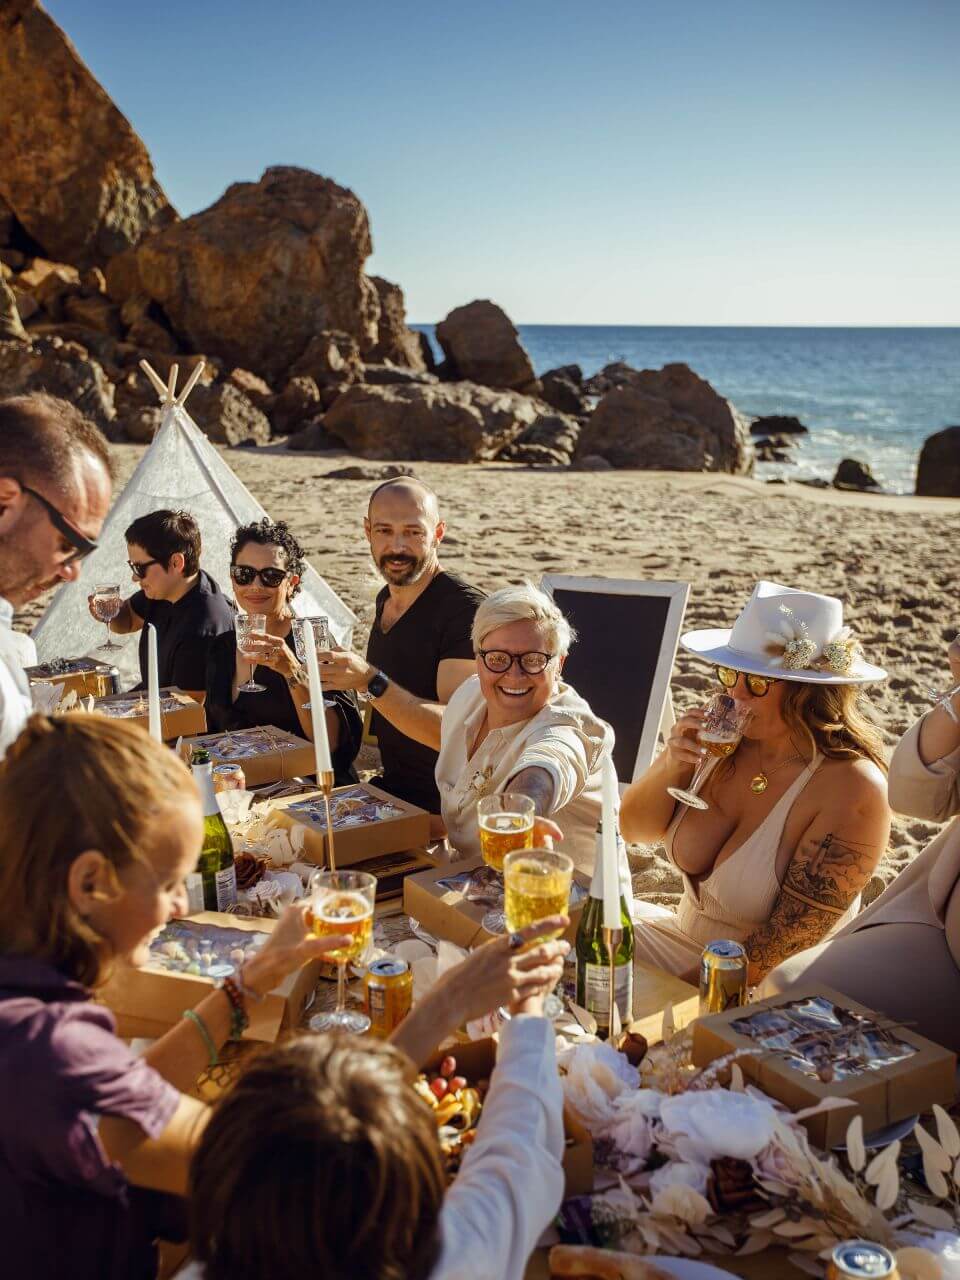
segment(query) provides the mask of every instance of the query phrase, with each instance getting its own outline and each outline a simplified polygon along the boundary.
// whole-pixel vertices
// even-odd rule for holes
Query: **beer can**
[[[387,956],[370,963],[364,978],[366,1012],[370,1018],[372,1034],[385,1039],[408,1013],[412,1005],[413,989],[413,978],[409,963],[401,959]]]
[[[212,770],[214,792],[223,792],[231,790],[246,790],[246,784],[245,775],[241,766],[235,763],[228,763],[215,765]]]
[[[828,1280],[899,1280],[899,1274],[893,1254],[883,1246],[868,1241],[856,1239],[842,1242],[834,1248],[825,1274]]]
[[[745,950],[740,943],[730,940],[718,940],[709,944],[702,953],[700,969],[699,1002],[699,1011],[701,1015],[721,1012],[728,1009],[742,1006],[746,1003],[747,985],[747,960]]]

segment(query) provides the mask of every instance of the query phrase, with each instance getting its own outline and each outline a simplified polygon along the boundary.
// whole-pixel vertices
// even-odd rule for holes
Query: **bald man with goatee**
[[[438,555],[446,529],[434,491],[414,478],[399,478],[380,485],[370,497],[364,528],[374,561],[387,585],[379,592],[365,660],[356,654],[337,652],[321,672],[324,685],[333,689],[351,689],[367,693],[373,703],[372,729],[379,739],[383,776],[372,781],[387,791],[436,815],[441,809],[435,777],[437,753],[400,731],[393,722],[398,714],[409,725],[411,715],[439,719],[450,696],[475,669],[470,633],[473,617],[483,593],[442,568]]]

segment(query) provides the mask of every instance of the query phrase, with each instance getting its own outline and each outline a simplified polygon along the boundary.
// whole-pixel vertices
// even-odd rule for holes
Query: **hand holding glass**
[[[539,848],[509,852],[504,859],[505,905],[506,929],[513,934],[533,922],[568,913],[573,869],[572,859],[561,852]],[[562,1011],[562,1003],[552,991],[544,1000],[544,1016],[555,1020]],[[536,940],[524,949],[560,936],[559,930]]]
[[[309,1024],[313,1031],[345,1031],[360,1035],[370,1028],[370,1019],[363,1013],[346,1009],[346,966],[363,958],[372,942],[376,878],[366,872],[322,870],[313,874],[309,884],[311,928],[316,936],[348,935],[352,939],[350,945],[327,953],[324,958],[333,960],[338,966],[337,1010],[313,1017]]]
[[[704,717],[697,735],[697,741],[708,753],[697,767],[688,788],[668,787],[666,792],[676,800],[693,808],[705,810],[710,806],[698,794],[711,761],[710,756],[722,758],[731,755],[736,749],[752,713],[748,708],[738,705],[734,699],[726,694],[718,694],[706,705]]]
[[[478,805],[478,821],[482,859],[486,866],[502,875],[505,856],[512,851],[532,848],[534,841],[535,806],[531,798],[521,793],[504,792],[480,798]],[[485,914],[482,923],[488,933],[501,933],[504,928],[504,917],[502,909],[492,909]]]
[[[254,693],[265,691],[265,687],[254,680],[253,676],[259,655],[256,643],[253,639],[253,633],[266,631],[266,616],[261,614],[238,614],[236,621],[237,646],[239,654],[251,664],[251,673],[247,681],[238,686],[238,692]]]
[[[107,640],[98,647],[102,650],[117,650],[123,647],[111,641],[110,622],[119,615],[122,605],[122,601],[119,584],[98,584],[94,589],[91,599],[92,611],[98,619],[107,625]]]
[[[292,619],[292,633],[295,651],[301,664],[306,664],[306,654],[303,623],[308,620],[312,625],[318,662],[321,666],[331,653],[331,640],[328,617],[321,615],[302,618],[296,617]],[[336,707],[336,700],[324,698],[324,706],[328,708]],[[303,703],[303,710],[311,710],[310,701]]]

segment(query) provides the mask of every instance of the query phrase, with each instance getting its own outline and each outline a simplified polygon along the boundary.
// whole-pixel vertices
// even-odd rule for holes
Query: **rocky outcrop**
[[[380,305],[375,287],[362,271],[372,247],[366,211],[356,195],[330,180],[301,168],[282,166],[267,169],[257,183],[234,183],[213,206],[147,239],[136,251],[136,279],[127,267],[107,275],[112,296],[126,289],[144,293],[162,308],[174,331],[195,349],[208,351],[232,365],[249,368],[272,381],[286,373],[315,375],[310,369],[292,369],[318,331],[341,330],[353,338],[361,352],[371,351],[377,343]]]
[[[589,413],[589,401],[582,389],[582,373],[578,366],[574,365],[547,371],[540,379],[541,386],[540,395],[543,400],[561,413],[579,416]]]
[[[359,380],[368,385],[414,384],[431,385],[438,382],[436,375],[423,371],[418,371],[389,364],[368,364],[364,365]]]
[[[91,358],[84,347],[57,337],[40,337],[29,342],[17,341],[0,341],[0,386],[4,395],[14,395],[43,390],[70,401],[112,438],[118,438],[114,424],[116,416],[114,387],[107,378],[101,365]]]
[[[349,451],[369,458],[406,460],[427,459],[464,462],[492,459],[545,411],[544,406],[531,398],[508,391],[497,392],[474,384],[462,383],[432,385],[353,386],[341,395],[323,419],[324,428],[343,441]]]
[[[800,422],[796,417],[779,415],[770,415],[756,418],[751,422],[750,433],[755,436],[800,435],[809,433],[809,429]]]
[[[517,330],[502,309],[488,300],[479,300],[453,310],[436,328],[436,336],[444,352],[452,379],[472,381],[488,387],[522,390],[535,390],[535,376],[530,358],[520,342]]]
[[[322,412],[322,406],[320,392],[315,381],[311,377],[300,376],[290,380],[279,395],[274,398],[269,410],[270,420],[275,434],[288,434],[296,431],[308,421]]]
[[[707,383],[683,364],[668,364],[660,370],[633,371],[629,384],[605,394],[583,429],[578,445],[578,456],[601,455],[616,467],[692,471],[719,471],[747,475],[754,465],[745,418]]]
[[[321,419],[316,419],[303,427],[296,433],[287,438],[286,447],[291,450],[309,452],[345,452],[345,446],[343,441],[329,432]]]
[[[219,382],[207,387],[197,385],[191,394],[188,407],[191,416],[212,442],[234,446],[246,443],[264,445],[270,441],[270,421],[237,386],[230,382]]]
[[[921,496],[960,497],[960,425],[951,425],[927,438],[922,447],[919,458],[916,485],[916,494]]]
[[[310,376],[320,388],[335,384],[342,386],[362,379],[363,367],[357,342],[351,335],[341,331],[325,331],[316,334],[310,339],[302,354],[289,368],[289,377]]]
[[[499,460],[532,464],[569,465],[576,449],[581,429],[579,422],[572,417],[559,414],[549,414],[538,417],[533,424],[523,429],[516,438],[498,454]]]
[[[404,297],[400,287],[378,276],[369,278],[376,289],[380,306],[377,343],[368,354],[369,361],[376,363],[387,362],[417,371],[427,371],[427,365],[421,345],[421,335],[407,327]]]
[[[22,226],[50,255],[78,265],[105,262],[152,231],[171,223],[177,216],[154,175],[150,158],[141,140],[80,59],[71,42],[38,4],[19,1],[0,10],[0,193]]]
[[[27,340],[27,335],[24,329],[18,306],[17,298],[13,291],[0,275],[0,339]]]
[[[869,465],[854,459],[844,458],[838,465],[832,483],[835,489],[870,491],[880,489],[880,484],[873,475]]]
[[[595,396],[601,396],[612,390],[635,385],[641,372],[624,362],[612,362],[591,377],[583,382],[582,387],[587,394]]]

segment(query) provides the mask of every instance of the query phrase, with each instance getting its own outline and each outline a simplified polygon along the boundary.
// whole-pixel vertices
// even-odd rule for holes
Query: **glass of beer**
[[[533,800],[522,794],[506,792],[483,797],[478,801],[478,819],[482,859],[486,865],[499,872],[503,873],[505,854],[515,850],[532,848],[535,812]]]
[[[738,746],[745,728],[752,714],[748,708],[739,706],[729,694],[718,694],[712,698],[705,708],[705,717],[698,732],[697,741],[708,753],[697,766],[688,788],[667,787],[667,792],[677,801],[690,807],[702,810],[709,809],[709,804],[698,794],[713,758],[724,758],[732,754]]]
[[[310,1028],[315,1031],[344,1031],[361,1034],[370,1028],[370,1020],[365,1013],[346,1009],[346,969],[348,964],[363,959],[372,942],[376,878],[369,873],[346,870],[338,871],[320,870],[312,875],[309,883],[310,915],[314,934],[319,937],[346,935],[351,939],[349,945],[326,953],[324,958],[336,962],[338,975],[337,1002],[335,1011],[317,1015],[310,1020]]]
[[[563,915],[568,913],[573,869],[572,858],[558,851],[538,848],[509,853],[504,857],[505,912],[506,929],[513,933],[534,922],[555,915]],[[554,1021],[563,1011],[562,1001],[552,991],[544,1000],[544,1016]],[[528,945],[533,946],[560,936],[559,930]]]
[[[102,650],[117,650],[123,647],[111,641],[110,622],[119,614],[122,604],[122,598],[120,592],[120,584],[100,584],[95,586],[91,601],[92,610],[97,618],[106,624],[107,630],[107,640],[98,648]]]
[[[257,641],[253,639],[254,633],[264,633],[266,626],[266,615],[254,614],[238,614],[235,624],[238,653],[245,659],[252,664],[250,676],[246,682],[237,686],[237,692],[257,693],[265,691],[265,687],[254,680],[253,675],[260,652],[257,646]]]

